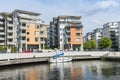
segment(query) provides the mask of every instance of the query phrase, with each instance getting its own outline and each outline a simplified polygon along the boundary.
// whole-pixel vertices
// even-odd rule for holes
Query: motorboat
[[[61,54],[57,54],[50,58],[49,61],[49,62],[54,63],[69,62],[72,61],[72,57],[64,57],[64,53],[62,52]]]

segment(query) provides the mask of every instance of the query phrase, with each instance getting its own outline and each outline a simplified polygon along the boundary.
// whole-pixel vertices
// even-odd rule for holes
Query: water
[[[25,66],[13,68],[4,69],[0,70],[0,80],[120,80],[120,63],[118,62],[110,62],[104,61],[106,62],[100,61],[78,61],[76,62],[61,63],[55,64],[44,64],[34,65],[36,64],[29,66]]]

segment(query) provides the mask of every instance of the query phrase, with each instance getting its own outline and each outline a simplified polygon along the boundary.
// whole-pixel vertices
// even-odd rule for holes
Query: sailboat
[[[68,62],[72,61],[72,57],[64,57],[64,52],[60,53],[62,54],[55,54],[51,59],[50,57],[49,62],[53,63],[57,63]]]

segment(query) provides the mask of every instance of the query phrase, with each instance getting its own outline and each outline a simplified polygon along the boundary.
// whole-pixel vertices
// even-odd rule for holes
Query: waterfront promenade
[[[32,63],[37,62],[47,62],[49,58],[53,56],[54,55],[56,54],[54,53],[60,53],[58,52],[50,51],[52,52],[35,53],[4,53],[0,54],[0,66],[4,66],[8,65],[17,64]],[[120,52],[110,52],[106,51],[102,52],[104,51],[94,52],[96,51],[92,52],[94,51],[90,52],[81,52],[75,51],[71,51],[69,52],[64,52],[64,56],[67,57],[72,57],[74,61],[75,60],[85,60],[96,59],[100,59],[100,57],[112,59],[120,59]]]

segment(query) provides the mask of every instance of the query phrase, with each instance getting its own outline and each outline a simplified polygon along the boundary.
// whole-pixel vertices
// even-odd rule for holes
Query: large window
[[[44,31],[40,31],[40,34],[43,35],[44,33]]]
[[[28,36],[30,34],[28,30],[27,33]]]
[[[26,26],[26,23],[22,23],[22,26]]]
[[[76,36],[80,36],[80,33],[76,33]]]
[[[37,38],[35,38],[35,42],[38,42],[40,40]]]
[[[27,38],[27,41],[29,41],[29,38]]]
[[[44,41],[44,38],[42,37],[41,36],[40,41]]]

